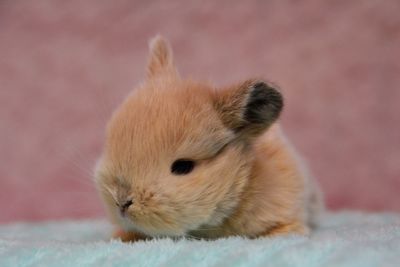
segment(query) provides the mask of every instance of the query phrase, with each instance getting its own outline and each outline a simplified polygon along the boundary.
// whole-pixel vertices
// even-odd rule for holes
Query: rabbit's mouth
[[[152,221],[148,218],[140,218],[131,216],[129,215],[120,216],[119,221],[120,226],[127,232],[138,232],[148,236],[155,237],[180,237],[185,236],[186,230],[179,226],[175,224],[164,222],[166,223]]]

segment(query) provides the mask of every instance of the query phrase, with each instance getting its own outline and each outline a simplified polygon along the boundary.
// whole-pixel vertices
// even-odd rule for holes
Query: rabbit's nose
[[[133,204],[133,201],[131,200],[127,200],[124,204],[120,206],[120,211],[122,215],[124,215],[126,210]]]

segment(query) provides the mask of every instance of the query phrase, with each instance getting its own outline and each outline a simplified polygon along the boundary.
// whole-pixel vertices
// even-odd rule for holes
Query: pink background
[[[148,39],[160,32],[172,42],[181,74],[214,81],[220,85],[255,76],[262,76],[277,83],[283,88],[286,99],[286,108],[282,120],[288,134],[309,163],[312,170],[324,189],[328,206],[333,209],[345,208],[400,211],[400,123],[399,119],[400,81],[400,1],[215,1],[209,2],[169,1],[22,1],[2,0],[0,7],[0,222],[101,216],[103,212],[91,181],[91,171],[102,145],[104,124],[113,109],[144,76]]]

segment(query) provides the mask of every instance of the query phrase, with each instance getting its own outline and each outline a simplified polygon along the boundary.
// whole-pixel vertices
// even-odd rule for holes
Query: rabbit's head
[[[206,83],[196,82],[180,78],[173,62],[172,54],[166,41],[157,36],[152,42],[150,55],[145,82],[135,90],[116,111],[108,125],[105,148],[96,170],[96,181],[98,189],[113,220],[127,231],[131,230],[138,231],[150,236],[180,236],[203,225],[216,226],[232,213],[239,202],[251,175],[253,154],[252,144],[278,117],[283,106],[282,95],[273,87],[262,80],[249,80],[227,87],[218,89]]]

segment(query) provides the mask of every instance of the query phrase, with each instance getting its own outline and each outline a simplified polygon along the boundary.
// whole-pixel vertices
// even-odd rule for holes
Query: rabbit
[[[150,53],[145,81],[134,90],[114,112],[108,124],[104,148],[95,170],[95,183],[109,217],[117,229],[113,237],[126,241],[135,241],[157,237],[213,239],[234,236],[253,238],[286,234],[309,234],[314,219],[323,206],[320,191],[292,147],[286,139],[277,121],[283,108],[283,98],[276,86],[261,79],[251,79],[218,89],[211,84],[181,78],[175,66],[171,49],[168,42],[159,35],[150,42]]]

